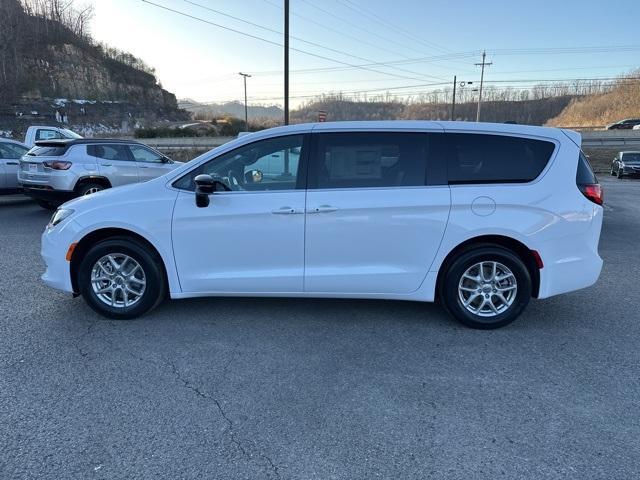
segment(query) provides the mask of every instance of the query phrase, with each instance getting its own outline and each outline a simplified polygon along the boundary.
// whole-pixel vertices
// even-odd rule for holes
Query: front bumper
[[[80,230],[80,226],[72,220],[68,220],[51,229],[45,229],[41,238],[41,255],[46,265],[46,269],[44,273],[41,277],[42,281],[48,286],[69,293],[74,293],[71,280],[70,262],[66,261],[66,255],[70,245],[74,242],[78,235]]]

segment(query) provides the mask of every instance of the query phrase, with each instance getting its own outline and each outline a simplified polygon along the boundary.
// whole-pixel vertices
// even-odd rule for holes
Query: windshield
[[[640,163],[640,152],[636,153],[625,153],[622,158],[624,162],[633,163]]]
[[[68,129],[62,129],[63,134],[69,138],[78,139],[84,138],[82,136]]]

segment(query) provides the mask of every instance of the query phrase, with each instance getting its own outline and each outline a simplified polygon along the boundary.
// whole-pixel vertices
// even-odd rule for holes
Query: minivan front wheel
[[[106,317],[116,319],[129,319],[138,317],[152,310],[165,297],[166,287],[161,260],[137,242],[127,238],[114,238],[98,243],[89,250],[80,264],[78,271],[78,286],[81,294],[92,309]]]
[[[453,261],[445,275],[441,291],[441,297],[447,310],[457,319],[469,327],[481,329],[493,329],[508,325],[517,318],[529,302],[531,295],[531,278],[527,268],[519,257],[511,251],[501,247],[486,246],[466,251]]]

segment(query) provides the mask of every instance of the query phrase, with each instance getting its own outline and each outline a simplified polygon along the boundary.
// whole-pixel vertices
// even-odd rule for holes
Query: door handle
[[[272,214],[285,215],[295,214],[299,214],[302,213],[291,207],[286,206],[272,211]]]
[[[137,167],[142,168],[150,168],[148,166],[144,165],[140,165]]]
[[[108,167],[112,166],[112,164],[103,163],[99,165],[103,166]]]
[[[306,213],[329,213],[334,212],[338,210],[338,208],[330,205],[321,205],[317,207],[306,211],[308,212]]]
[[[18,165],[18,162],[7,162],[6,165]]]

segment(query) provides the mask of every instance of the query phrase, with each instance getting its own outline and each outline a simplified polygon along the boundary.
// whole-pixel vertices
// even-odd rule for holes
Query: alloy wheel
[[[138,303],[146,291],[146,275],[140,264],[133,258],[125,254],[114,253],[103,256],[94,263],[91,272],[91,285],[94,293],[99,300],[110,307],[121,308],[128,308]]]
[[[458,287],[458,297],[464,308],[471,313],[483,317],[494,317],[506,311],[513,303],[517,295],[517,279],[511,270],[503,264],[495,261],[483,261],[473,265],[466,270],[460,279]]]

